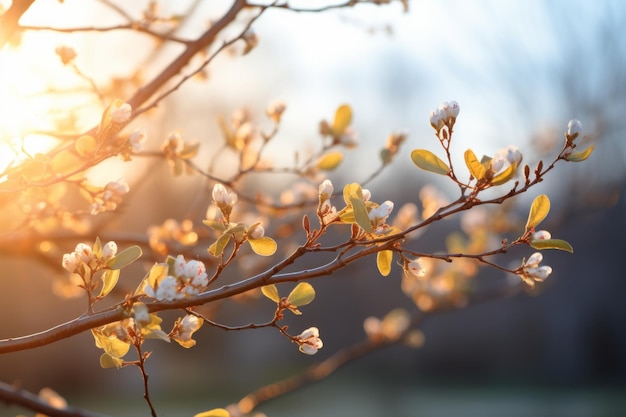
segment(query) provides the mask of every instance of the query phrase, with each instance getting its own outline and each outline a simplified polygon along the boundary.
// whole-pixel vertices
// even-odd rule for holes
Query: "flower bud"
[[[546,240],[551,239],[551,235],[548,231],[544,230],[541,230],[534,233],[533,234],[531,238],[531,240]]]
[[[258,223],[256,223],[249,228],[247,233],[249,238],[254,239],[259,239],[263,237],[264,235],[264,228]]]
[[[543,259],[543,255],[539,252],[535,252],[535,253],[531,255],[525,263],[526,266],[531,267],[536,267]]]
[[[549,266],[541,266],[543,267],[530,268],[526,269],[526,273],[536,280],[541,281],[545,280],[552,272],[552,268]]]
[[[575,119],[573,119],[568,122],[567,128],[566,137],[568,141],[572,141],[578,137],[582,131],[582,124],[579,120]]]
[[[102,251],[102,258],[105,260],[111,259],[112,257],[116,255],[117,251],[117,244],[113,241],[109,241],[103,246]]]
[[[321,200],[323,201],[331,197],[332,195],[334,190],[332,182],[330,180],[326,179],[320,184],[319,189],[319,195]]]
[[[422,277],[425,275],[425,271],[423,267],[419,261],[419,258],[416,259],[408,263],[406,268],[408,272],[412,275],[416,277]]]
[[[115,102],[112,106],[111,111],[111,115],[113,123],[120,124],[126,123],[130,118],[132,114],[132,108],[129,103],[121,102],[121,99],[119,102]]]

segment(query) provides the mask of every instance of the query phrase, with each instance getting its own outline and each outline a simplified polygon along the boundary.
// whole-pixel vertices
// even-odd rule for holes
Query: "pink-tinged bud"
[[[264,235],[264,227],[257,223],[253,225],[249,228],[247,233],[249,238],[254,239],[259,239],[263,237]]]
[[[576,139],[581,133],[582,131],[582,124],[579,120],[575,119],[573,119],[568,122],[566,135],[569,141]]]
[[[126,123],[130,118],[132,114],[132,108],[129,103],[125,103],[120,101],[119,103],[114,103],[111,112],[112,121],[115,123],[120,124]]]
[[[455,120],[458,115],[460,110],[459,104],[455,101],[450,101],[449,103],[448,101],[448,105],[446,108],[446,115],[451,118]]]
[[[551,239],[551,235],[548,231],[544,230],[541,230],[534,233],[533,234],[531,240],[546,240]]]
[[[214,187],[212,191],[212,197],[215,204],[219,207],[229,206],[233,206],[237,201],[237,197],[235,193],[229,193],[223,184],[217,183]]]
[[[407,264],[407,269],[413,276],[418,277],[422,277],[425,275],[425,271],[418,258],[412,261]]]

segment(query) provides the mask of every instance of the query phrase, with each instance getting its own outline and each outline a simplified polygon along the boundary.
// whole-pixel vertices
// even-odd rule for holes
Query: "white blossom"
[[[387,200],[377,207],[372,208],[368,214],[370,219],[375,225],[379,225],[386,220],[392,211],[394,207],[394,202]]]
[[[419,260],[419,258],[416,259],[411,261],[407,264],[407,271],[412,275],[416,277],[423,277],[425,274],[425,270]]]
[[[319,331],[317,327],[310,327],[301,333],[297,338],[299,346],[299,350],[304,353],[308,355],[313,355],[317,353],[317,351],[323,347],[323,343],[319,336]]]
[[[582,124],[579,120],[575,119],[573,119],[568,122],[566,136],[571,139],[569,140],[574,140],[575,138],[579,136],[582,131]]]
[[[217,183],[214,187],[212,191],[212,197],[215,204],[219,207],[232,207],[237,201],[237,195],[232,192],[228,192],[224,185]]]
[[[120,124],[126,123],[130,118],[132,114],[132,108],[130,104],[122,102],[123,103],[114,103],[113,107],[111,110],[111,116],[113,123]]]
[[[331,197],[333,193],[334,189],[332,182],[328,179],[326,179],[320,184],[319,189],[319,195],[322,200],[325,200]]]
[[[129,136],[129,142],[135,152],[137,152],[141,150],[146,140],[146,134],[144,129],[136,129],[136,130],[132,132]]]
[[[115,256],[117,252],[117,244],[113,241],[109,241],[103,246],[102,251],[102,259],[107,260]]]

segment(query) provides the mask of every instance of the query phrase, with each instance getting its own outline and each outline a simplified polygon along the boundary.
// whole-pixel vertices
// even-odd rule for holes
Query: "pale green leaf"
[[[261,291],[264,296],[273,301],[277,303],[279,303],[280,299],[279,293],[276,286],[273,284],[272,284],[261,287]]]
[[[262,237],[258,239],[252,239],[248,238],[248,241],[253,251],[257,254],[263,256],[271,256],[276,252],[277,248],[277,244],[272,238],[268,237]]]
[[[436,173],[442,175],[446,175],[450,172],[450,168],[438,157],[433,153],[427,150],[421,149],[416,149],[411,152],[411,158],[415,165],[424,170]]]
[[[379,271],[382,276],[388,276],[391,271],[392,260],[393,256],[393,252],[390,250],[385,250],[377,252],[377,266]]]
[[[353,197],[352,196],[350,200],[354,213],[355,219],[357,223],[366,233],[370,233],[372,230],[372,226],[369,217],[367,209],[363,200]]]
[[[109,294],[113,289],[116,285],[118,281],[120,273],[120,269],[114,269],[116,270],[110,269],[112,270],[107,270],[103,273],[102,277],[103,285],[99,295],[99,297],[103,297]]]
[[[125,267],[129,265],[136,260],[141,257],[142,251],[140,247],[135,245],[127,248],[122,251],[115,256],[109,259],[106,264],[111,269],[120,269]]]
[[[315,296],[315,291],[312,285],[305,282],[301,282],[292,290],[288,296],[287,301],[293,306],[297,307],[309,304],[313,300]]]
[[[217,257],[221,256],[226,246],[229,242],[231,238],[232,234],[225,232],[208,248],[208,252]]]
[[[550,203],[549,198],[545,195],[538,195],[532,203],[531,207],[526,225],[526,229],[527,231],[535,227],[543,221],[549,212],[550,208]]]
[[[124,363],[123,359],[115,357],[113,357],[107,353],[103,353],[100,357],[100,366],[103,368],[120,368],[123,364]]]
[[[530,246],[534,248],[539,250],[548,249],[552,249],[563,250],[568,252],[573,253],[573,247],[566,241],[559,239],[546,239],[542,240],[536,240],[530,241]]]

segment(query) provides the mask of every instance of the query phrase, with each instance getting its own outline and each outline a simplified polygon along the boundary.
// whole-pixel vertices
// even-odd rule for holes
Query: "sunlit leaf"
[[[223,233],[227,229],[224,223],[225,222],[215,220],[205,219],[207,220],[203,220],[203,224],[204,224],[212,229]]]
[[[358,183],[352,183],[344,186],[343,191],[343,195],[344,201],[347,205],[351,205],[351,198],[354,197],[361,199],[363,199],[362,188]]]
[[[129,265],[136,260],[140,258],[142,254],[142,249],[138,246],[134,245],[125,249],[121,252],[107,261],[107,266],[112,269],[120,269],[125,267]]]
[[[268,237],[262,237],[257,239],[248,239],[248,243],[249,243],[253,251],[259,255],[264,256],[271,256],[276,252],[277,246],[276,242],[272,238]]]
[[[229,233],[225,232],[208,248],[208,252],[217,257],[222,254],[226,246],[230,240],[232,235]]]
[[[465,163],[469,170],[471,175],[478,180],[483,180],[486,171],[484,166],[478,161],[476,156],[472,150],[468,149],[464,154]]]
[[[450,172],[450,168],[438,157],[433,153],[427,150],[421,149],[416,149],[411,152],[411,158],[415,165],[424,170],[436,173],[442,175],[446,175]]]
[[[317,167],[322,170],[333,170],[343,161],[344,157],[342,152],[337,151],[335,152],[331,152],[327,153],[320,158],[317,163]]]
[[[89,156],[94,154],[97,149],[98,144],[96,140],[93,136],[89,135],[84,135],[79,137],[75,143],[75,149],[79,155],[84,156]]]
[[[230,413],[226,410],[222,408],[217,408],[219,409],[215,409],[196,414],[194,417],[230,417]]]
[[[95,339],[96,346],[104,350],[105,352],[113,357],[120,358],[124,356],[128,352],[130,347],[130,343],[124,342],[119,339],[114,335],[105,335],[96,330],[92,329],[92,333]]]
[[[118,281],[120,273],[120,269],[114,269],[116,270],[110,269],[112,270],[107,270],[103,273],[102,277],[103,285],[99,295],[99,297],[103,297],[109,294],[113,289],[116,285]]]
[[[379,271],[382,276],[388,276],[391,271],[392,257],[393,259],[393,252],[390,250],[385,250],[377,252],[377,266]]]
[[[536,240],[530,241],[530,246],[534,248],[539,250],[548,249],[554,249],[563,250],[568,252],[573,253],[573,247],[566,241],[559,239],[545,239],[541,240]]]
[[[526,230],[529,230],[535,227],[543,221],[549,212],[550,208],[550,203],[549,198],[545,195],[538,195],[532,203],[531,207],[526,225]]]
[[[510,164],[505,170],[496,176],[492,179],[491,184],[495,186],[501,185],[507,182],[515,176],[517,169],[517,164]]]
[[[123,364],[124,363],[123,359],[115,357],[113,357],[107,353],[103,353],[100,357],[100,366],[103,368],[120,368]]]
[[[365,232],[370,233],[372,230],[372,226],[369,217],[367,209],[363,200],[353,197],[350,200],[354,213],[355,219],[357,223]]]
[[[261,291],[264,296],[273,301],[277,303],[279,303],[280,299],[279,293],[276,286],[273,284],[269,285],[268,285],[261,287]]]
[[[288,296],[287,301],[292,305],[297,307],[309,304],[313,300],[315,296],[315,291],[312,285],[305,282],[301,282],[292,290]]]
[[[333,123],[332,130],[335,135],[342,135],[351,122],[352,118],[352,110],[350,106],[346,104],[339,107],[336,111]]]
[[[591,145],[590,147],[583,151],[571,154],[566,156],[565,159],[572,162],[580,162],[585,160],[590,156],[594,149],[594,145]]]

